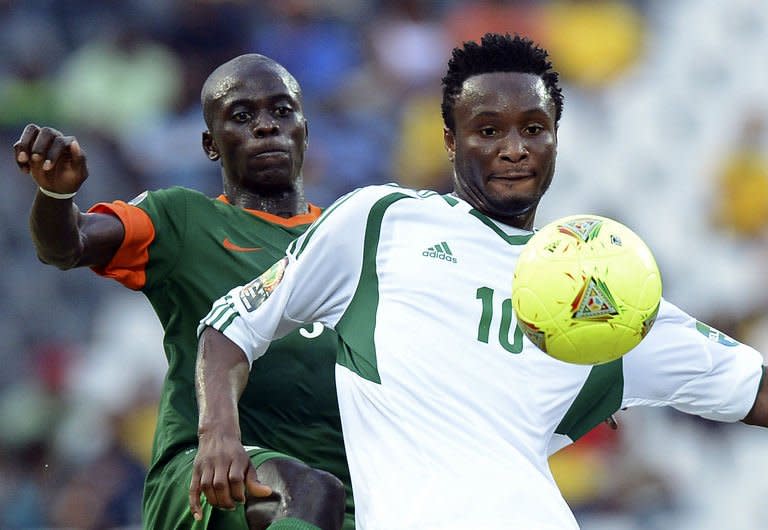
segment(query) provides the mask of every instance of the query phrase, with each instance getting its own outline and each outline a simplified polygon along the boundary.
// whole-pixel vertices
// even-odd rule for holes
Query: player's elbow
[[[47,252],[39,247],[37,248],[37,256],[40,262],[47,265],[53,266],[63,271],[72,269],[78,266],[80,258],[80,253],[73,251],[69,252],[57,253]]]
[[[32,223],[31,226],[32,239],[38,259],[44,264],[56,267],[61,270],[66,270],[74,268],[78,266],[82,258],[84,251],[84,245],[79,235],[74,236],[58,234],[41,235]]]

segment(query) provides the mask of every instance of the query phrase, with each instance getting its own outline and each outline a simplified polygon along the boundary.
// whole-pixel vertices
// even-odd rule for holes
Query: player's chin
[[[295,183],[290,171],[289,167],[273,167],[271,168],[258,170],[249,172],[246,181],[246,185],[257,189],[260,191],[292,191]]]
[[[523,196],[536,194],[540,186],[539,179],[534,175],[526,177],[491,177],[486,181],[486,186],[489,191],[499,196]]]
[[[495,214],[506,217],[511,216],[518,216],[529,212],[536,207],[541,197],[536,194],[505,194],[492,197],[490,203]]]

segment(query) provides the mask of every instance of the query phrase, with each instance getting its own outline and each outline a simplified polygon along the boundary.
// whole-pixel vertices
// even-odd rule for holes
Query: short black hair
[[[535,74],[542,79],[555,106],[555,123],[559,122],[563,106],[563,94],[558,84],[559,74],[553,69],[548,52],[527,38],[517,35],[486,33],[481,39],[480,44],[473,41],[464,42],[462,46],[453,49],[446,75],[442,78],[443,96],[441,107],[444,124],[449,130],[454,130],[453,108],[457,97],[460,93],[465,80],[479,74],[499,72],[514,72]]]

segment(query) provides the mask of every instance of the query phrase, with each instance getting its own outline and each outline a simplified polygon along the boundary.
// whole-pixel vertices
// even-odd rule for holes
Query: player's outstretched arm
[[[20,138],[13,146],[15,160],[20,170],[29,175],[39,187],[30,215],[30,227],[38,255],[43,262],[65,269],[80,266],[104,266],[111,260],[124,238],[124,227],[118,218],[105,214],[83,214],[74,203],[72,198],[86,179],[88,175],[85,153],[74,136],[66,136],[52,128],[29,124],[25,128]]]
[[[768,368],[764,366],[763,369],[763,375],[754,405],[747,416],[742,421],[747,424],[768,427],[768,373],[766,373]]]
[[[204,330],[200,337],[195,379],[199,411],[198,435],[199,445],[194,464],[189,496],[190,508],[196,520],[202,519],[200,494],[204,493],[209,503],[220,508],[233,509],[236,503],[245,503],[247,489],[249,494],[258,497],[271,495],[271,489],[267,486],[260,484],[256,478],[256,472],[242,445],[237,404],[248,381],[249,364],[242,349],[220,332],[210,327]]]

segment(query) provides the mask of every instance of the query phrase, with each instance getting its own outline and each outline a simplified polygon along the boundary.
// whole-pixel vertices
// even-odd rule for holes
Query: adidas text
[[[429,257],[438,259],[443,260],[448,262],[457,263],[457,259],[454,257],[446,254],[442,252],[438,252],[434,250],[428,251],[426,250],[422,252],[422,256]]]
[[[447,242],[443,241],[428,248],[422,252],[423,256],[437,259],[452,263],[457,263],[457,260],[454,256]]]

